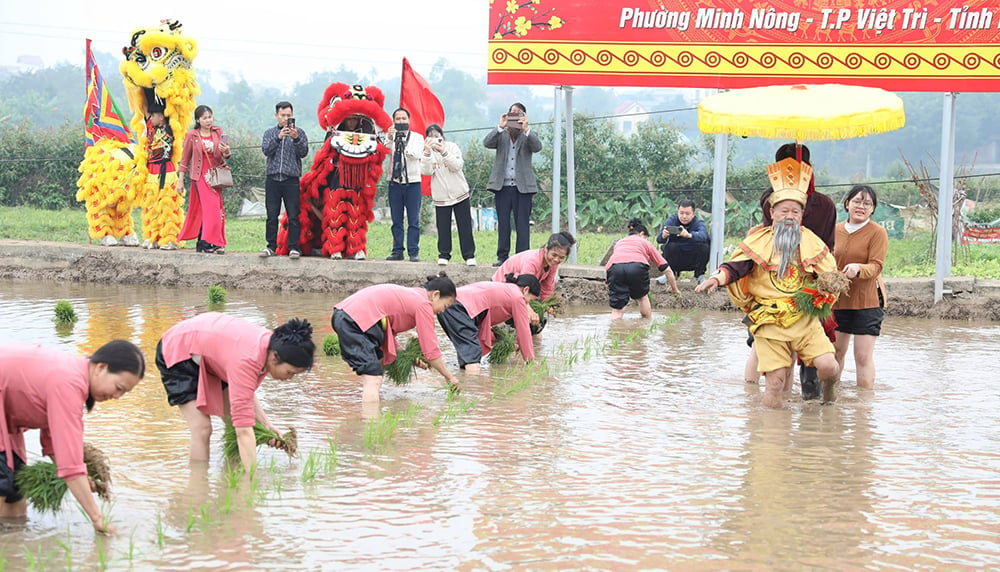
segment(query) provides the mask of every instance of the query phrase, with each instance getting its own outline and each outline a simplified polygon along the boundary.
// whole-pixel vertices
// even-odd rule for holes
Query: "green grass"
[[[68,209],[57,211],[20,207],[0,207],[0,239],[61,242],[87,244],[88,238],[85,211]],[[904,239],[890,239],[884,275],[888,277],[934,276],[934,258],[927,255],[931,237],[931,232],[913,232]],[[995,245],[970,245],[968,261],[959,259],[951,273],[956,276],[975,276],[982,279],[1000,279],[1000,249]],[[264,220],[229,218],[226,222],[227,252],[258,252],[264,245]],[[597,265],[612,242],[619,235],[583,233],[578,236],[578,260],[580,264]],[[386,223],[372,223],[368,236],[368,253],[370,258],[382,258],[390,253],[392,244],[390,226]],[[495,259],[497,236],[495,231],[474,232],[477,249],[477,260],[483,265],[492,263]],[[421,257],[425,260],[436,260],[436,234],[423,234],[420,239]],[[549,232],[532,232],[531,243],[533,247],[541,247],[549,236]],[[727,246],[737,244],[735,237],[726,240]],[[139,216],[136,210],[135,218],[138,233]],[[189,242],[185,247],[194,249],[194,242]],[[424,229],[434,231],[433,226]]]

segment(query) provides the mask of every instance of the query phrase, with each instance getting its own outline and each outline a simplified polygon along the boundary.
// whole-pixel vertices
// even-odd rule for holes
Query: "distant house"
[[[636,102],[627,102],[618,106],[613,110],[615,131],[627,137],[631,135],[637,130],[638,125],[650,119],[647,108]]]

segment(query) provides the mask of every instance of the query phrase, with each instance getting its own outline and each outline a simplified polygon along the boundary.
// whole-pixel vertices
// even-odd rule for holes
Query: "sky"
[[[46,67],[65,61],[82,66],[85,60],[85,38],[91,38],[94,51],[119,55],[136,27],[157,25],[161,19],[173,18],[182,22],[184,32],[198,41],[199,52],[194,69],[209,72],[213,83],[231,77],[282,88],[306,80],[313,71],[338,70],[342,65],[363,75],[374,70],[374,81],[399,75],[403,56],[425,77],[438,60],[445,57],[450,66],[479,77],[486,75],[489,4],[484,0],[368,0],[361,2],[302,0],[285,0],[277,2],[243,2],[208,0],[174,0],[166,2],[97,2],[93,0],[0,0],[0,67],[14,65],[20,55],[39,56]]]

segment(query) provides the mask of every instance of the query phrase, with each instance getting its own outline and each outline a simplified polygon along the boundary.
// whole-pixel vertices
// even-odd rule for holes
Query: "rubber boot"
[[[800,380],[802,400],[814,400],[820,398],[820,383],[816,368],[800,364]]]

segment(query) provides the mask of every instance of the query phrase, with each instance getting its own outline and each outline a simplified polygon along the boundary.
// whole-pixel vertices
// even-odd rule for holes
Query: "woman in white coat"
[[[461,151],[457,144],[445,140],[442,128],[436,124],[432,124],[427,127],[421,167],[421,174],[431,176],[431,188],[435,209],[435,215],[438,238],[438,265],[447,265],[451,257],[452,243],[451,226],[452,214],[454,214],[462,257],[468,266],[476,266],[475,245],[472,230],[472,222],[469,187],[463,171],[463,160]]]

